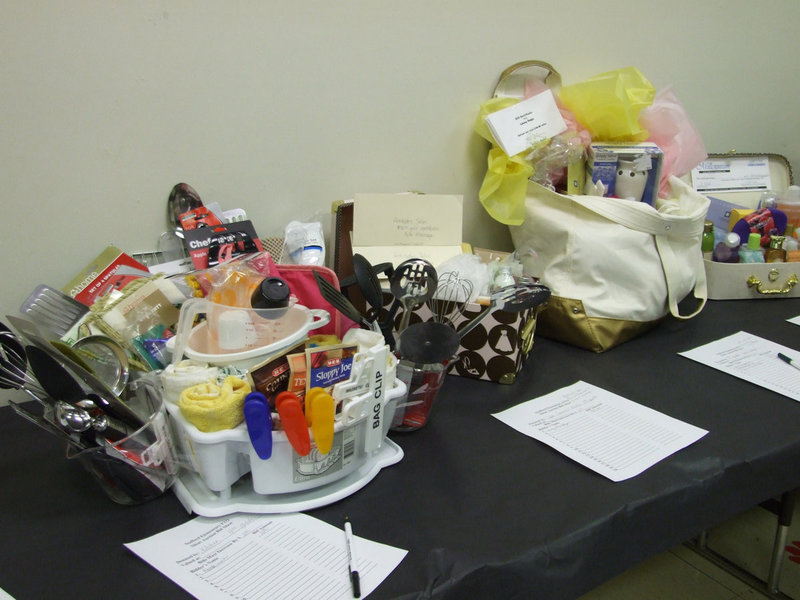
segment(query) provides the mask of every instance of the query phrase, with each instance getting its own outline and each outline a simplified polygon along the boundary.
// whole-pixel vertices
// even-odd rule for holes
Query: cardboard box
[[[120,290],[132,280],[149,275],[148,268],[135,260],[130,256],[114,246],[108,246],[88,265],[61,290],[89,307],[99,298],[111,289]]]
[[[617,188],[618,174],[621,161],[632,161],[636,172],[644,170],[646,174],[641,200],[655,207],[657,199],[663,160],[663,153],[657,145],[649,142],[635,143],[607,143],[600,142],[591,144],[587,154],[586,167],[586,183],[602,181],[606,189],[605,197],[625,197]]]
[[[723,231],[731,228],[731,216],[735,210],[752,210],[731,202],[712,196],[708,196],[710,203],[706,218],[714,223],[715,228]]]

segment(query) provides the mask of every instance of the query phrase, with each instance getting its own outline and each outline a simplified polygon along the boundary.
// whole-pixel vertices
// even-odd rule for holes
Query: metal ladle
[[[168,198],[167,207],[167,219],[170,226],[175,235],[180,238],[184,237],[180,216],[187,212],[203,206],[203,203],[198,193],[189,185],[185,183],[178,183],[172,189]]]
[[[57,401],[55,405],[55,416],[59,425],[69,431],[80,434],[92,430],[102,435],[111,441],[118,441],[130,435],[130,429],[117,422],[112,422],[108,415],[101,412],[96,415],[91,414],[90,409],[82,406],[74,406],[62,401]],[[92,400],[88,398],[89,407],[96,407]]]
[[[74,433],[82,433],[87,431],[93,427],[95,419],[91,416],[87,410],[66,403],[58,400],[55,404],[55,414],[58,424],[62,427]]]

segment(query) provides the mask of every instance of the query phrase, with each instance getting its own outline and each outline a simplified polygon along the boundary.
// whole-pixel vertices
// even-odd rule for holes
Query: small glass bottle
[[[501,266],[498,271],[493,280],[493,285],[494,289],[499,289],[505,287],[510,286],[515,284],[515,280],[512,274],[511,266]]]
[[[750,233],[747,244],[742,246],[739,250],[739,261],[743,263],[765,263],[764,252],[761,246],[761,235],[757,233]]]
[[[780,262],[786,262],[786,250],[783,248],[784,236],[775,235],[770,238],[770,245],[765,254],[765,262],[769,263]]]
[[[715,244],[714,224],[713,221],[705,220],[701,246],[704,258],[708,260],[711,260]]]
[[[739,263],[739,251],[738,251],[741,241],[740,237],[737,233],[731,232],[725,236],[724,240],[715,247],[712,258],[715,262],[735,263]]]
[[[770,209],[778,207],[779,195],[775,191],[771,190],[765,190],[761,195],[759,201],[758,208],[768,208]]]
[[[800,249],[800,240],[796,236],[796,228],[790,223],[788,223],[785,230],[784,235],[785,239],[783,244],[783,248],[788,251]]]

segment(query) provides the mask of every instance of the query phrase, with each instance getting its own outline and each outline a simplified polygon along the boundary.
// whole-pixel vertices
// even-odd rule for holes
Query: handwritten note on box
[[[435,266],[462,252],[462,231],[463,197],[458,195],[438,195],[399,193],[355,194],[353,220],[353,252],[363,255],[374,265],[389,261],[395,266],[410,258],[424,258]]]

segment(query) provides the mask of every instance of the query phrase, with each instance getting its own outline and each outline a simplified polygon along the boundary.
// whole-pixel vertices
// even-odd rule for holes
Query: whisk
[[[16,336],[0,322],[0,388],[7,389],[17,389],[25,392],[34,399],[43,404],[47,395],[35,377],[29,372],[26,353],[22,344]]]
[[[473,284],[471,280],[461,276],[458,271],[451,271],[441,274],[436,292],[429,302],[434,321],[448,325],[455,328],[455,320],[457,316],[463,313],[467,304],[470,300],[473,292]]]

